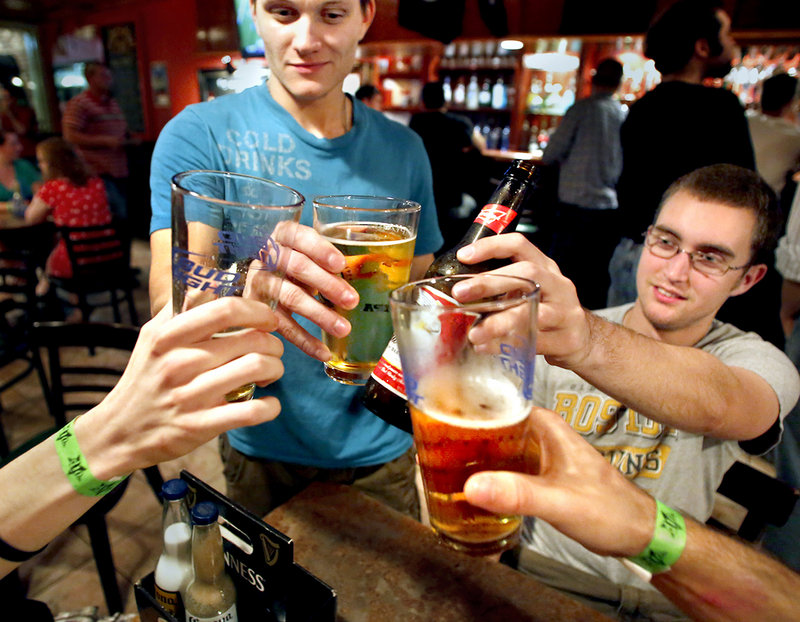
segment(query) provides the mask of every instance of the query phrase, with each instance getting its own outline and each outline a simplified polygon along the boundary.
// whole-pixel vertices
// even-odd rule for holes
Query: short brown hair
[[[654,223],[665,203],[678,192],[685,191],[700,200],[718,202],[731,207],[750,209],[755,213],[756,223],[751,242],[751,255],[750,264],[768,263],[770,255],[776,246],[783,220],[775,193],[759,174],[751,170],[731,164],[716,164],[697,169],[681,177],[670,185],[664,194],[654,220]]]

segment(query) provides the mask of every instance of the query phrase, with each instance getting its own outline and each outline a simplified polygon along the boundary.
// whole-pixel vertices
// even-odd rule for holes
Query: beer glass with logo
[[[533,381],[538,293],[538,284],[526,279],[490,274],[438,277],[411,283],[392,292],[391,307],[431,526],[446,545],[473,555],[488,555],[513,547],[518,540],[522,517],[517,515],[497,515],[468,504],[463,495],[464,482],[474,473],[487,470],[528,471],[527,449],[536,455],[528,437],[528,416],[533,404]]]
[[[176,174],[172,180],[172,294],[173,312],[177,314],[203,303],[225,296],[238,296],[256,299],[275,309],[305,197],[289,187],[265,179],[227,172],[195,170]],[[226,395],[227,401],[246,401],[254,395],[255,383],[250,383]],[[226,333],[237,330],[233,325]]]
[[[336,307],[323,300],[351,323],[351,331],[346,337],[338,338],[323,332],[322,340],[332,353],[332,359],[325,363],[325,373],[336,381],[346,384],[364,385],[392,336],[392,325],[389,307],[389,295],[392,290],[408,282],[415,245],[420,205],[412,201],[387,197],[347,195],[343,196],[318,196],[313,199],[314,228],[344,254],[347,265],[342,275],[359,293],[359,306],[351,310]]]

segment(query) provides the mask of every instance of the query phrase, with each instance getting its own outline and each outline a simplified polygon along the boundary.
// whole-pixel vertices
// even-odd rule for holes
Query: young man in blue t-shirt
[[[276,5],[255,2],[251,5],[256,26],[264,41],[271,76],[267,84],[186,108],[167,125],[160,136],[153,156],[151,182],[153,215],[151,227],[151,306],[156,310],[168,302],[170,289],[169,179],[176,173],[191,169],[226,170],[268,178],[286,184],[305,195],[307,203],[300,223],[312,225],[311,198],[326,194],[365,194],[391,196],[417,201],[423,206],[411,278],[422,276],[442,241],[437,225],[430,168],[421,140],[412,132],[342,93],[342,82],[354,64],[357,47],[375,15],[375,0],[340,0],[333,4],[320,0],[292,0]],[[262,515],[315,480],[351,483],[400,510],[415,515],[418,511],[411,437],[385,423],[360,406],[360,389],[338,384],[325,375],[322,362],[331,355],[319,340],[320,328],[340,336],[349,332],[349,323],[311,297],[318,290],[333,302],[350,309],[356,304],[355,292],[338,276],[345,264],[342,255],[310,229],[304,229],[295,245],[304,255],[295,252],[279,309],[282,319],[279,331],[286,343],[284,378],[268,390],[281,401],[282,415],[268,424],[235,430],[220,439],[229,496]]]

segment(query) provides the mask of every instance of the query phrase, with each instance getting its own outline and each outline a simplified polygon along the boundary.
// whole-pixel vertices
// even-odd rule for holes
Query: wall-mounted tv
[[[263,42],[256,30],[251,13],[251,7],[250,0],[233,0],[235,11],[237,27],[240,43],[240,50],[243,57],[264,56],[264,49]]]

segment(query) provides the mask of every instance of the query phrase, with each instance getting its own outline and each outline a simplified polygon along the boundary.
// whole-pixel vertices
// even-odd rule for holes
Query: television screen
[[[250,9],[250,0],[234,0],[237,27],[242,55],[246,57],[255,56],[264,56],[264,49],[263,42],[257,32],[252,17]]]

